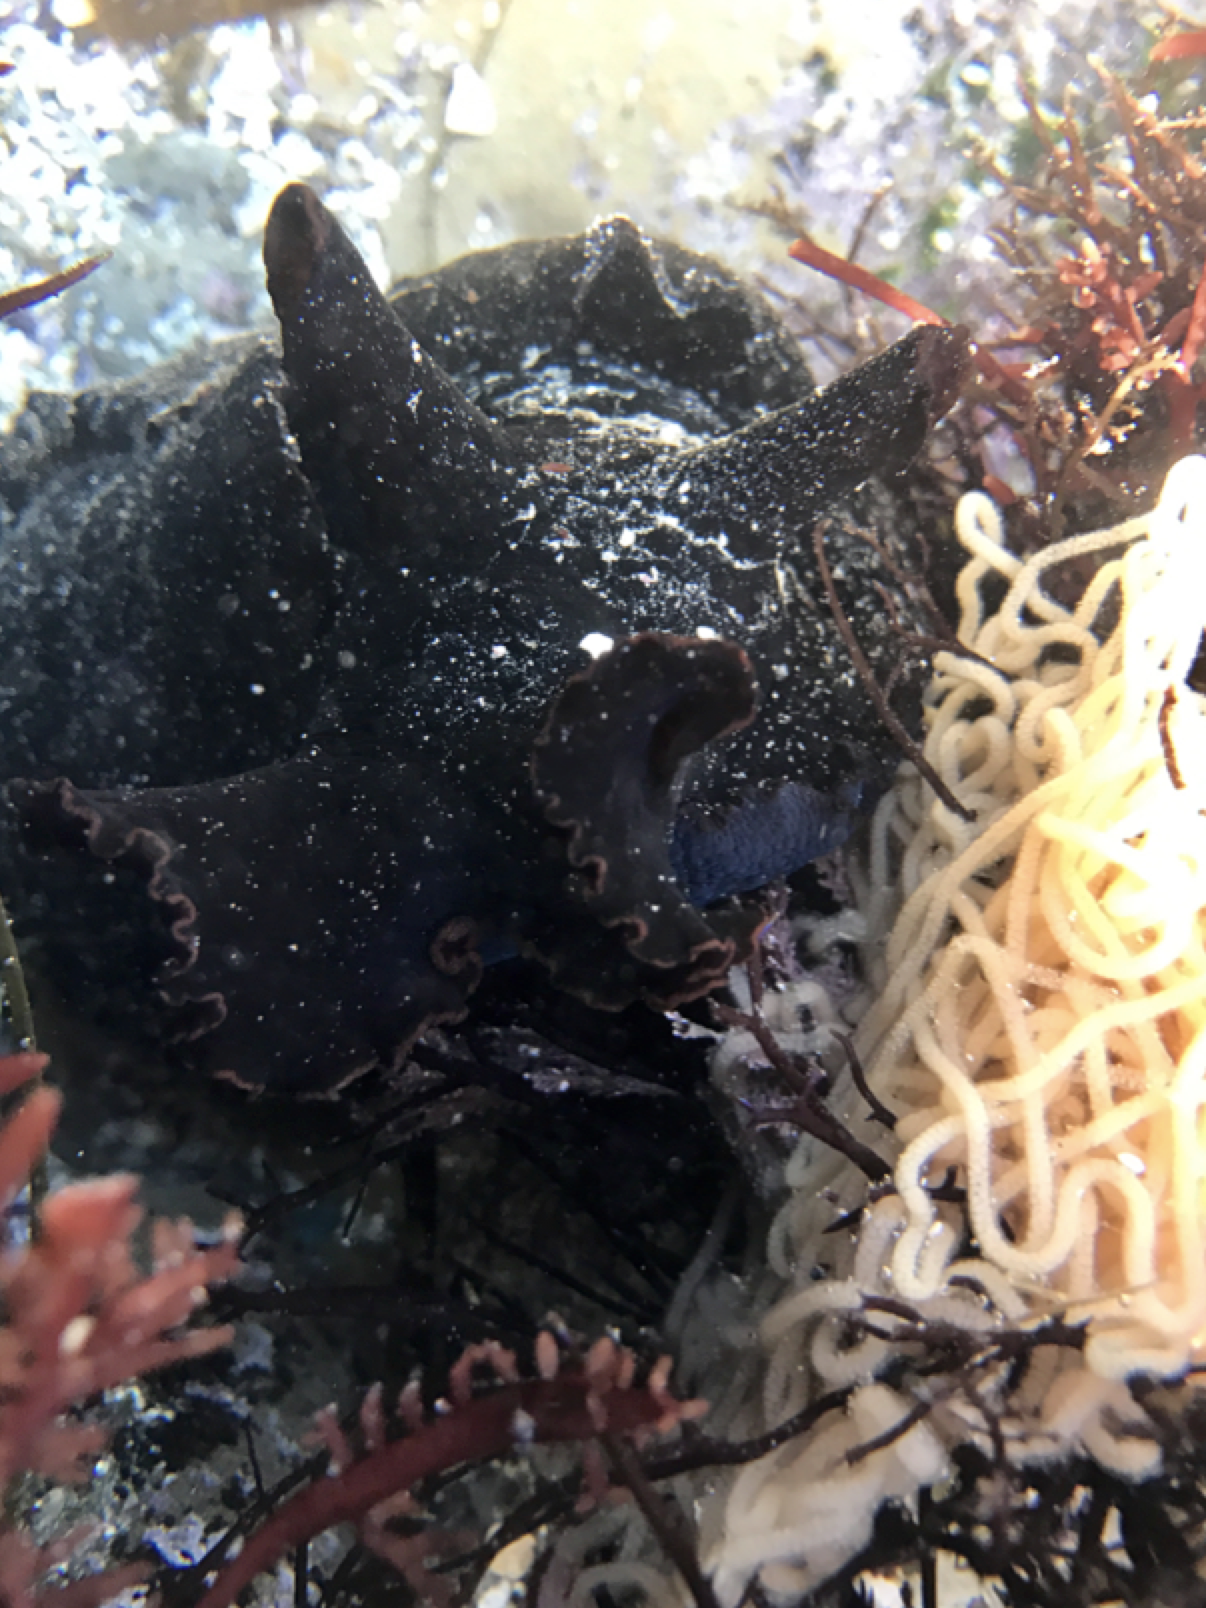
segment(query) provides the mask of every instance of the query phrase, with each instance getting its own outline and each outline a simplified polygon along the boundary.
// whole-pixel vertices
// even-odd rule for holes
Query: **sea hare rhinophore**
[[[10,782],[0,862],[22,926],[64,984],[139,1018],[199,1066],[253,1086],[315,1094],[400,1057],[424,1025],[461,1014],[485,963],[522,951],[595,1004],[674,1004],[706,993],[748,949],[765,912],[756,890],[838,844],[896,764],[843,644],[811,556],[812,527],[864,481],[905,467],[957,390],[966,356],[959,333],[924,327],[819,393],[764,304],[711,263],[611,219],[579,237],[481,252],[383,298],[338,223],[305,186],[290,185],[273,205],[263,251],[283,344],[238,338],[111,391],[35,396],[0,453],[0,750]],[[897,655],[879,585],[900,592],[878,553],[835,521],[828,538],[844,610],[880,671]]]

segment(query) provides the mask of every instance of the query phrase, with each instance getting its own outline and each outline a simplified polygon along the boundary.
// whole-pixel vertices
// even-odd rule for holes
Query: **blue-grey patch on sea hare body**
[[[241,339],[109,393],[35,398],[0,454],[0,744],[11,783],[4,860],[22,918],[64,980],[153,1020],[200,1065],[252,1085],[315,1093],[400,1056],[424,1024],[462,1012],[485,959],[522,949],[596,1003],[678,1002],[704,993],[749,946],[763,911],[749,891],[834,846],[888,778],[896,757],[851,666],[811,559],[812,525],[873,474],[900,470],[956,391],[965,359],[960,335],[923,328],[819,394],[765,305],[705,259],[648,241],[621,219],[580,237],[480,253],[382,299],[340,227],[304,186],[288,187],[269,219],[264,255],[284,348]],[[836,530],[831,537],[843,606],[881,672],[896,653],[879,583],[899,591],[873,548]],[[591,663],[580,645],[591,637],[613,644]]]

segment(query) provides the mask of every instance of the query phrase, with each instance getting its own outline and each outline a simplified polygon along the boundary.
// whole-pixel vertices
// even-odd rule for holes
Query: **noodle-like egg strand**
[[[896,1287],[914,1300],[935,1293],[922,1277],[926,1243],[938,1219],[930,1188],[952,1164],[964,1175],[970,1223],[983,1256],[1015,1279],[1039,1282],[1090,1317],[1089,1363],[1114,1375],[1159,1357],[1165,1374],[1184,1368],[1206,1332],[1206,1275],[1202,1252],[1206,1030],[1206,763],[1206,704],[1184,684],[1206,621],[1200,575],[1206,555],[1206,459],[1190,458],[1175,467],[1152,515],[1054,545],[1024,563],[1005,550],[999,512],[981,493],[961,500],[957,529],[971,556],[960,579],[961,641],[980,657],[937,656],[925,755],[978,820],[959,829],[918,777],[909,782],[912,838],[899,858],[896,924],[884,947],[879,993],[857,1034],[875,1092],[904,1118],[896,1180],[906,1217],[890,1261]],[[1044,574],[1062,562],[1125,544],[1125,553],[1102,564],[1076,608],[1064,608],[1041,588]],[[1010,588],[997,614],[985,615],[979,583],[991,572],[1006,577]],[[1185,760],[1188,780],[1167,763],[1168,741]],[[881,825],[880,865],[886,869],[892,832]],[[1173,688],[1175,735],[1162,732]]]

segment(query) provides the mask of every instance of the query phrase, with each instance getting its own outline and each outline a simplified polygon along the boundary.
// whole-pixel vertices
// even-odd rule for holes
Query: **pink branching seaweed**
[[[119,1175],[69,1186],[45,1201],[38,1240],[0,1263],[5,1320],[0,1327],[0,1488],[7,1490],[16,1476],[32,1471],[62,1480],[80,1479],[105,1440],[101,1427],[63,1422],[62,1413],[116,1384],[223,1346],[231,1336],[229,1327],[178,1332],[205,1297],[206,1286],[227,1276],[237,1263],[236,1222],[216,1248],[196,1250],[190,1223],[155,1223],[152,1235],[154,1270],[144,1278],[133,1260],[130,1240],[143,1214],[134,1201],[137,1179]],[[49,1549],[37,1546],[12,1522],[0,1522],[0,1595],[6,1608],[86,1608],[143,1576],[139,1569],[113,1571],[56,1591],[36,1588],[36,1579],[70,1554],[72,1537]],[[38,1084],[0,1130],[0,1205],[8,1206],[44,1152],[57,1120],[60,1101],[55,1091]],[[28,1052],[0,1058],[0,1094],[8,1094],[39,1075],[48,1057]]]
[[[452,1401],[426,1422],[417,1413],[413,1392],[399,1403],[399,1414],[408,1423],[408,1434],[385,1444],[379,1439],[380,1400],[370,1392],[369,1412],[360,1414],[368,1448],[358,1459],[329,1419],[323,1429],[333,1456],[331,1473],[288,1500],[251,1535],[239,1555],[223,1567],[197,1608],[227,1608],[253,1579],[285,1553],[338,1523],[355,1521],[368,1544],[379,1546],[383,1515],[398,1511],[398,1498],[424,1478],[464,1464],[479,1463],[534,1443],[590,1441],[600,1438],[638,1440],[652,1432],[665,1432],[706,1410],[700,1401],[678,1402],[668,1391],[669,1358],[660,1359],[642,1385],[635,1382],[635,1358],[606,1338],[594,1344],[582,1366],[560,1370],[552,1337],[542,1334],[536,1351],[542,1378],[518,1381],[514,1355],[495,1346],[471,1349],[451,1372]],[[483,1395],[470,1395],[470,1368],[476,1362],[488,1362],[502,1383]]]

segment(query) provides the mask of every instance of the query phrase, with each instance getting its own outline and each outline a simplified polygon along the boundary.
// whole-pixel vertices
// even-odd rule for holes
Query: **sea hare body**
[[[383,298],[334,218],[297,184],[278,197],[267,227],[264,258],[283,345],[243,338],[109,393],[35,397],[0,454],[0,748],[10,782],[2,865],[20,920],[66,983],[137,1015],[199,1065],[256,1087],[323,1093],[372,1065],[394,1065],[424,1024],[460,1015],[486,962],[523,951],[596,1004],[676,1003],[705,993],[748,948],[764,912],[755,890],[838,844],[896,763],[840,636],[811,556],[812,527],[870,477],[904,467],[957,390],[965,358],[959,334],[923,328],[820,393],[764,305],[705,259],[648,241],[623,219],[598,224],[585,236],[478,254]],[[880,586],[909,608],[876,551],[835,522],[828,537],[844,610],[881,674],[897,655]]]

